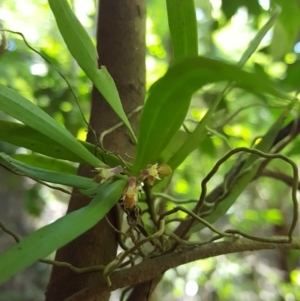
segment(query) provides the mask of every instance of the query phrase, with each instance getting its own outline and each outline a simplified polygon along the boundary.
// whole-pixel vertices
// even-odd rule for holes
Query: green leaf
[[[107,213],[119,199],[125,186],[126,181],[122,180],[119,180],[112,183],[106,183],[102,185],[97,194],[89,204],[85,207],[70,213],[51,224],[44,227],[34,232],[1,256],[0,257],[0,284],[4,282],[14,275],[33,264],[33,263],[65,245],[97,224]]]
[[[274,25],[276,21],[280,15],[281,11],[281,9],[279,6],[275,6],[275,8],[272,13],[269,19],[264,25],[257,33],[254,38],[255,39],[252,39],[248,46],[246,50],[243,54],[237,65],[237,66],[242,67],[244,66],[247,61],[256,50],[264,37]]]
[[[299,87],[299,79],[298,77],[300,73],[300,60],[296,60],[295,62],[291,64],[287,64],[286,74],[283,80],[282,81],[285,85],[289,87],[291,91],[297,91],[297,90]]]
[[[198,45],[197,24],[194,0],[167,0],[166,3],[167,4],[168,20],[171,36],[173,49],[174,64],[185,58],[198,56]]]
[[[26,148],[38,153],[51,157],[75,162],[83,163],[86,161],[76,155],[60,144],[48,137],[34,129],[30,127],[23,124],[8,121],[0,120],[0,140],[19,146]],[[116,166],[122,164],[122,163],[118,157],[112,154],[108,154],[101,149],[97,148],[93,145],[89,143],[80,140],[76,140],[81,144],[92,154],[95,154],[97,151],[97,156],[106,164],[110,166]]]
[[[181,146],[187,139],[189,134],[187,132],[180,130],[176,132],[174,136],[170,142],[161,154],[159,159],[163,161],[161,162],[167,162]]]
[[[61,126],[50,116],[37,106],[13,90],[5,86],[0,84],[0,110],[13,117],[57,142],[68,150],[82,159],[87,163],[93,166],[97,167],[104,164],[100,160],[87,151],[68,131]]]
[[[52,11],[54,15],[60,32],[69,50],[78,63],[80,67],[84,66],[85,69],[92,71],[98,68],[98,64],[97,62],[98,56],[96,48],[88,34],[75,15],[72,10],[70,6],[66,0],[57,1],[55,0],[48,0],[49,4]]]
[[[54,15],[60,32],[70,52],[81,68],[92,81],[111,107],[124,123],[130,132],[136,143],[137,140],[127,117],[123,109],[121,102],[114,80],[103,65],[99,71],[97,60],[97,54],[96,49],[86,31],[80,23],[66,0],[48,0],[49,4]]]
[[[223,81],[234,81],[238,82],[240,86],[256,93],[263,92],[271,94],[277,97],[290,98],[285,94],[276,88],[278,85],[267,79],[241,70],[237,67],[227,63],[203,57],[198,57],[184,60],[170,68],[167,73],[152,86],[149,92],[149,95],[142,113],[140,124],[139,139],[136,156],[133,169],[136,173],[150,163],[156,163],[159,156],[179,129],[185,118],[189,107],[192,94],[207,83]],[[178,166],[176,161],[173,166]]]
[[[257,16],[261,13],[262,9],[258,1],[239,0],[239,1],[226,0],[222,0],[222,4],[221,6],[223,13],[224,13],[227,20],[231,19],[231,18],[237,11],[240,7],[246,7],[249,14],[252,14]]]
[[[189,134],[186,132],[179,130],[174,136],[170,143],[167,146],[164,150],[159,159],[163,162],[167,162],[185,142],[188,138]],[[201,143],[198,147],[200,154],[205,154],[211,156],[213,156],[215,151],[215,147],[210,136],[209,135],[208,137],[206,132]]]
[[[181,147],[168,162],[168,164],[173,170],[177,168],[192,151],[197,148],[206,135],[206,128],[211,120],[213,115],[227,91],[231,88],[231,83],[230,81],[220,94],[214,101],[209,108],[208,112],[206,113],[204,117],[201,121],[197,126],[193,132]],[[279,7],[276,7],[273,12],[269,20],[264,25],[257,33],[253,40],[252,40],[243,54],[237,65],[239,68],[243,67],[246,62],[249,58],[256,50],[260,43],[263,38],[274,24],[281,10]],[[264,77],[259,77],[256,75],[261,81]]]
[[[270,46],[270,51],[275,60],[282,58],[285,54],[292,51],[295,43],[296,43],[299,29],[300,25],[300,17],[299,19],[300,9],[298,1],[273,0],[272,0],[272,4],[278,5],[282,8],[282,12],[279,17],[275,25],[273,35]]]
[[[137,139],[134,132],[124,111],[121,102],[115,83],[113,79],[110,75],[105,66],[101,66],[100,70],[95,70],[97,71],[90,74],[86,73],[87,75],[92,81],[111,107],[120,118],[128,129],[135,143],[137,143]]]
[[[16,155],[12,155],[12,158],[20,162],[36,167],[48,170],[62,172],[70,174],[76,174],[77,170],[77,167],[65,161],[56,159],[49,157],[37,154],[14,154]]]
[[[42,181],[65,185],[81,189],[91,189],[97,187],[99,184],[96,183],[92,180],[93,179],[66,173],[52,171],[35,167],[30,165],[25,164],[19,161],[12,158],[4,153],[0,153],[0,162],[9,169],[21,175],[28,176],[31,178]]]

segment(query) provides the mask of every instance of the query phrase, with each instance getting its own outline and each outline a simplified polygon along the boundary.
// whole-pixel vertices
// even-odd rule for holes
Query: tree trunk
[[[128,114],[143,103],[145,91],[145,0],[100,0],[97,30],[97,48],[99,56],[99,65],[106,66],[116,83],[125,112]],[[116,235],[114,231],[108,224],[104,218],[96,226],[56,252],[56,260],[69,262],[75,266],[80,267],[91,266],[99,264],[106,264],[113,260],[116,255],[117,245]],[[66,268],[53,267],[51,278],[46,293],[46,301],[61,301],[89,285],[96,284],[102,277],[102,272],[78,275]],[[97,90],[93,88],[92,99],[92,106],[90,123],[93,129],[99,134],[117,124],[120,120],[104,100]],[[123,155],[127,154],[133,156],[135,148],[126,129],[122,126],[105,137],[104,142],[105,149]],[[91,200],[81,195],[73,194],[70,200],[68,212],[79,209]],[[92,176],[89,166],[81,165],[78,171],[78,175]],[[137,127],[137,114],[129,119],[135,131]],[[108,216],[112,224],[117,219],[112,209]],[[94,143],[95,139],[94,134],[89,132],[87,141]],[[107,300],[109,295],[99,298],[95,297],[94,301]]]

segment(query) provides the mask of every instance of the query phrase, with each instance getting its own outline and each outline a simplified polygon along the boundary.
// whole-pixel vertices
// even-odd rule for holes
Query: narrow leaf
[[[89,189],[97,187],[98,184],[93,181],[92,179],[72,174],[65,173],[52,171],[28,165],[12,158],[4,153],[0,153],[0,163],[7,167],[9,169],[19,174],[24,176],[28,176],[31,178],[42,181],[60,184],[81,189]]]
[[[206,128],[220,102],[231,86],[232,82],[229,82],[223,90],[214,101],[207,112],[204,117],[187,139],[168,162],[168,166],[169,164],[173,170],[177,168],[192,151],[197,148],[200,143],[206,136]],[[243,67],[246,62],[249,58],[256,50],[264,37],[274,24],[277,18],[281,11],[278,5],[274,10],[270,18],[263,27],[259,30],[254,38],[250,43],[246,50],[243,54],[237,65],[239,68]]]
[[[76,174],[77,171],[77,167],[65,161],[56,159],[49,157],[37,154],[14,154],[16,155],[12,155],[12,158],[22,163],[36,167],[48,170],[62,172],[70,174]]]
[[[257,33],[252,41],[251,41],[246,50],[243,54],[237,65],[242,68],[244,65],[254,52],[255,52],[262,40],[272,27],[273,27],[281,12],[281,8],[279,6],[275,6],[275,8],[272,13],[269,19],[264,25]]]
[[[111,107],[124,123],[130,132],[134,140],[137,142],[135,135],[127,117],[123,109],[121,102],[114,80],[103,65],[100,70],[98,70],[97,55],[96,49],[86,31],[80,23],[66,0],[48,0],[49,4],[54,15],[60,32],[70,52],[81,68],[92,81]]]
[[[79,21],[73,12],[68,3],[68,1],[64,0],[57,1],[55,0],[48,0],[49,4],[52,11],[54,15],[60,32],[69,50],[80,66],[84,66],[88,70],[92,71],[98,67],[97,59],[98,57],[97,53],[96,48],[88,34]]]
[[[275,25],[270,46],[270,51],[275,61],[282,58],[285,54],[293,51],[293,47],[298,40],[298,30],[300,26],[300,21],[299,17],[300,9],[298,1],[272,0],[272,5],[278,5],[281,7],[282,11]]]
[[[80,163],[84,163],[86,161],[76,155],[60,144],[48,137],[34,129],[30,127],[23,124],[8,121],[0,120],[0,140],[19,146],[26,148],[33,151],[50,157],[71,161]],[[108,154],[100,148],[96,148],[94,145],[80,140],[76,140],[81,144],[92,154],[96,153],[97,157],[103,161],[106,164],[110,166],[116,166],[122,164],[122,163],[118,157],[112,154]]]
[[[104,164],[89,152],[65,129],[61,126],[50,116],[37,106],[13,90],[5,86],[0,84],[0,110],[13,117],[34,129],[53,140],[67,149],[72,153],[79,157],[89,164],[96,167]]]
[[[0,257],[0,284],[3,283],[11,277],[31,265],[38,260],[43,258],[65,245],[94,226],[101,220],[120,198],[126,182],[122,180],[119,180],[112,183],[103,184],[102,189],[98,189],[98,193],[89,204],[85,207],[70,213],[51,224],[44,227],[34,232],[1,256]]]
[[[156,163],[158,158],[172,138],[179,129],[186,116],[189,107],[192,94],[204,85],[208,83],[223,81],[234,81],[238,82],[240,86],[256,93],[262,92],[269,93],[275,96],[289,99],[289,96],[278,90],[276,84],[269,80],[241,70],[237,67],[224,62],[202,57],[187,59],[170,68],[168,72],[151,87],[142,115],[140,123],[139,141],[133,169],[137,172],[149,163]]]
[[[87,75],[92,81],[96,87],[106,100],[111,107],[124,123],[128,129],[135,143],[137,143],[137,139],[128,119],[123,109],[119,95],[114,81],[105,67],[106,66],[101,66],[101,68],[95,72],[91,73],[90,74],[86,72]]]
[[[167,0],[166,3],[167,4],[168,20],[172,42],[173,48],[173,52],[174,64],[185,58],[198,56],[198,45],[197,24],[194,0]]]

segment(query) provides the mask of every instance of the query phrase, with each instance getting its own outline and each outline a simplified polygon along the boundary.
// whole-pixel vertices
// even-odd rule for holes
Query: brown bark
[[[99,19],[97,27],[97,48],[99,56],[99,65],[105,65],[115,81],[126,113],[130,112],[143,103],[145,90],[145,0],[101,0],[99,7]],[[106,220],[102,220],[93,228],[57,252],[56,260],[69,262],[78,267],[90,266],[98,264],[106,264],[115,258],[117,247],[117,242],[114,230],[107,224]],[[60,301],[87,287],[101,282],[103,277],[101,272],[82,275],[77,275],[66,268],[54,267],[46,294],[46,301]],[[92,127],[98,134],[110,128],[120,122],[120,120],[97,91],[93,88],[91,118],[90,123]],[[126,128],[123,126],[105,137],[104,146],[107,150],[116,152],[123,156],[126,154],[133,155],[134,148]],[[82,196],[73,195],[70,200],[68,212],[75,210],[87,204],[90,200]],[[81,165],[77,174],[91,176],[91,167]],[[109,293],[99,297],[95,297],[93,301],[105,300],[109,299]],[[130,121],[136,131],[137,125],[137,116],[133,116]],[[116,218],[113,209],[108,215],[110,220],[114,223]],[[87,138],[88,142],[95,142],[94,134],[90,132]]]
[[[125,287],[129,285],[150,281],[156,277],[159,276],[170,268],[174,268],[180,265],[197,260],[209,258],[221,255],[250,251],[269,250],[300,250],[300,239],[294,239],[292,243],[274,242],[267,242],[255,241],[243,238],[233,239],[215,243],[210,243],[200,246],[196,246],[180,251],[170,253],[144,261],[132,267],[118,271],[112,274],[110,278],[112,284],[109,288],[103,280],[95,285],[88,287],[65,301],[94,301],[95,296],[102,294],[106,291],[112,291],[118,288]],[[278,239],[283,237],[273,237],[271,238]],[[145,299],[135,299],[139,301]],[[146,287],[143,291],[147,291]],[[144,294],[141,298],[145,298]]]

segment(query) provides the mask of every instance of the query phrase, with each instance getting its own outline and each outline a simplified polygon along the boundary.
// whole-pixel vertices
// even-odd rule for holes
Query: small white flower
[[[128,185],[121,199],[122,199],[124,207],[126,208],[130,208],[134,207],[137,203],[138,199],[138,186],[137,181],[135,177],[130,177],[128,180]]]
[[[118,167],[110,168],[95,168],[95,169],[98,173],[94,179],[95,181],[100,183],[101,184],[105,182],[110,179],[117,174],[121,173],[123,170],[124,169],[120,166],[116,166]]]

